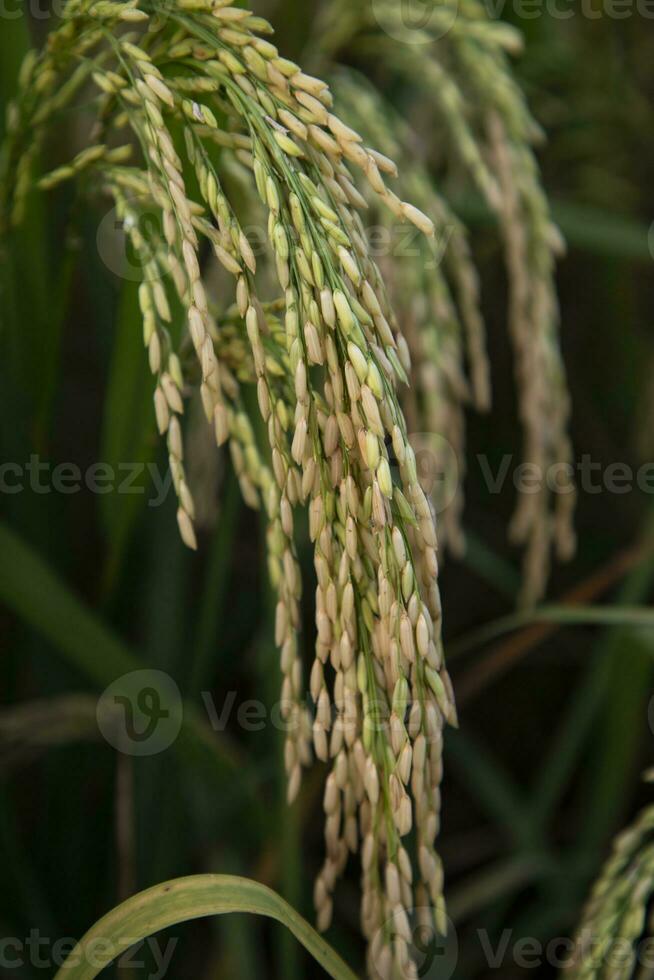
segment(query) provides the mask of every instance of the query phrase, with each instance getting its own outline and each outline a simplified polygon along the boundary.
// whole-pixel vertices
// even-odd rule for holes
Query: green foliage
[[[69,977],[73,980],[92,980],[109,963],[132,945],[165,929],[191,919],[241,912],[266,916],[283,924],[307,949],[333,980],[354,980],[355,975],[321,937],[292,908],[270,889],[247,879],[223,875],[204,875],[167,882],[133,897],[99,921],[87,934],[70,954],[70,963],[57,974],[57,978]]]

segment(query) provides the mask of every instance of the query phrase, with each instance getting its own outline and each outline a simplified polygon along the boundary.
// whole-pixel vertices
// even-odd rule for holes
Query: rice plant
[[[651,806],[643,810],[633,825],[621,832],[614,842],[611,855],[605,864],[593,888],[584,910],[572,957],[565,975],[577,980],[588,978],[626,978],[645,975],[651,968],[651,915],[648,911],[654,886],[654,855],[652,851],[651,833],[654,819],[654,812]]]
[[[466,411],[490,411],[492,396],[479,278],[465,226],[448,201],[452,192],[471,189],[483,200],[501,233],[509,288],[507,330],[513,348],[524,461],[541,473],[557,463],[563,485],[522,494],[510,528],[511,538],[525,549],[521,604],[531,606],[545,593],[553,549],[561,560],[574,554],[572,452],[568,432],[570,404],[559,345],[554,265],[564,246],[543,192],[533,147],[540,137],[507,60],[522,44],[517,31],[491,19],[476,0],[431,5],[429,25],[407,45],[396,40],[405,27],[397,4],[380,0],[371,7],[334,0],[322,8],[305,66],[290,60],[272,43],[273,27],[256,13],[221,0],[67,0],[61,20],[23,61],[0,156],[0,230],[7,249],[35,190],[56,193],[69,182],[89,210],[113,209],[138,261],[144,353],[154,380],[153,411],[174,481],[179,534],[195,551],[212,504],[213,482],[194,471],[192,443],[210,458],[206,435],[230,457],[245,504],[260,512],[266,531],[268,573],[276,598],[274,633],[280,657],[288,803],[296,801],[304,772],[318,760],[328,769],[324,786],[324,862],[313,888],[318,930],[333,923],[336,885],[352,855],[360,866],[361,920],[370,977],[417,977],[410,955],[409,911],[419,908],[425,928],[448,931],[439,847],[443,735],[459,722],[443,647],[438,548],[464,553],[462,474],[466,465]],[[74,121],[78,152],[48,173],[40,171],[41,153],[50,133],[61,120]],[[399,223],[410,229],[411,256],[377,255],[368,237],[371,225],[392,235]],[[439,124],[419,137],[386,99],[387,84],[406,86],[416,116]],[[315,646],[307,671],[304,666],[300,601],[315,586]],[[414,433],[433,436],[432,467],[446,476],[433,493],[418,468]],[[298,557],[307,515],[315,577],[303,575]],[[439,497],[454,486],[453,502]]]

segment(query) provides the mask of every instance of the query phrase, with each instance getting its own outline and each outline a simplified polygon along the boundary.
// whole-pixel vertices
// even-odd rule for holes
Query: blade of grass
[[[548,875],[552,870],[551,860],[547,857],[534,854],[500,862],[468,878],[451,891],[448,901],[448,912],[453,922],[458,923],[466,920],[477,912],[482,911],[500,899],[513,896],[539,879]]]
[[[171,500],[167,505],[148,515],[148,559],[142,595],[142,612],[145,622],[144,634],[147,638],[143,655],[148,662],[176,677],[183,676],[188,630],[189,589],[193,560],[179,537]],[[180,805],[178,759],[172,760],[173,771],[171,775],[171,760],[162,755],[148,760],[139,769],[137,786],[140,864],[142,871],[141,887],[184,873],[192,856],[182,844],[185,839],[185,807]]]
[[[585,679],[575,697],[544,764],[533,797],[534,812],[542,826],[548,821],[558,800],[563,792],[604,701],[608,699],[607,710],[612,711],[611,685],[615,662],[621,674],[628,678],[629,673],[622,662],[623,645],[638,642],[630,623],[626,626],[609,629],[598,643]],[[646,601],[654,579],[654,561],[650,556],[632,569],[620,591],[615,608],[629,608],[634,604]],[[642,659],[640,669],[633,679],[636,685],[644,684],[643,669],[648,672]],[[645,541],[650,541],[652,523],[650,519],[642,536]],[[627,731],[634,728],[631,724],[626,724]],[[645,656],[651,661],[651,650]],[[622,682],[618,676],[618,685]]]
[[[124,283],[116,321],[116,331],[106,391],[101,446],[101,458],[119,472],[119,466],[127,464],[146,464],[152,461],[156,444],[154,414],[152,401],[154,385],[143,350],[142,337],[142,319],[138,302],[138,291],[136,283]],[[105,574],[105,590],[110,592],[117,579],[129,542],[130,535],[140,512],[145,505],[146,494],[110,494],[102,498],[102,516],[109,549]]]
[[[292,907],[267,887],[248,879],[224,875],[204,875],[179,879],[158,885],[130,899],[105,916],[85,935],[57,974],[55,980],[92,980],[126,948],[169,927],[195,919],[235,912],[243,912],[266,916],[285,926],[334,980],[355,980],[355,975],[338,955]]]
[[[0,599],[9,607],[48,638],[61,653],[96,684],[106,686],[121,675],[140,668],[141,664],[113,634],[103,626],[61,582],[35,552],[4,524],[0,522],[0,551],[4,558],[0,566]]]
[[[96,699],[87,695],[73,694],[46,698],[9,705],[0,709],[0,766],[2,770],[29,761],[58,746],[81,741],[96,741],[101,737],[96,720]]]
[[[57,322],[52,322],[53,296],[59,296],[59,290],[53,288],[48,259],[46,205],[42,195],[32,193],[29,197],[25,216],[21,227],[10,234],[0,249],[0,322],[9,334],[4,338],[11,359],[20,379],[20,404],[25,405],[33,428],[32,436],[37,448],[42,448],[44,418],[47,412],[59,348]],[[0,35],[0,143],[4,137],[7,104],[15,93],[20,65],[31,44],[28,19],[24,11],[18,10],[18,17],[4,18]],[[34,357],[34,350],[39,350],[39,358]]]
[[[648,241],[648,226],[627,216],[616,215],[598,208],[555,199],[552,203],[553,216],[569,246],[596,256],[651,263],[651,256]],[[480,198],[472,195],[459,195],[452,202],[453,207],[467,224],[486,226],[494,224],[494,217]]]
[[[626,626],[634,629],[639,628],[654,629],[654,610],[640,606],[572,606],[551,604],[519,612],[494,620],[460,639],[451,641],[448,647],[448,657],[452,659],[458,657],[503,635],[537,623],[551,623],[576,626],[591,625]]]
[[[476,799],[494,821],[525,851],[539,851],[542,843],[532,824],[526,800],[512,779],[501,767],[490,752],[475,742],[468,733],[454,731],[448,733],[446,750],[448,763],[453,763],[468,792]]]
[[[231,564],[230,555],[237,527],[241,504],[240,492],[236,478],[230,467],[226,480],[221,509],[213,538],[205,580],[198,621],[197,635],[188,690],[189,696],[194,697],[206,688],[211,679],[212,658],[215,660],[215,641],[221,619],[225,611],[226,589],[229,581]]]
[[[650,635],[617,629],[607,638],[604,653],[609,665],[605,694],[606,701],[594,742],[593,777],[591,785],[585,788],[584,798],[587,808],[581,839],[589,851],[601,848],[619,822],[621,812],[628,800],[627,791],[638,763],[639,749],[646,734],[651,738],[651,731],[648,727],[647,703],[651,696],[654,673],[654,644]],[[641,572],[639,584],[645,595],[649,593],[654,576],[654,564]]]
[[[520,589],[520,575],[516,568],[489,548],[483,540],[467,529],[466,534],[466,546],[462,561],[483,580],[508,599],[514,601]]]
[[[262,923],[248,914],[234,914],[227,918],[219,917],[212,924],[212,931],[216,940],[216,950],[211,958],[212,964],[206,974],[207,978],[218,979],[227,976],[238,976],[240,980],[256,980],[264,975],[263,958],[264,954],[261,932]],[[211,869],[221,867],[224,874],[240,876],[244,873],[246,860],[236,855],[231,847],[215,848],[215,855],[211,861]]]
[[[492,681],[496,679],[525,657],[537,646],[561,628],[564,624],[553,622],[532,623],[504,641],[494,646],[462,676],[457,678],[457,699],[460,705],[465,704]],[[557,604],[566,608],[583,608],[597,603],[600,597],[654,555],[652,532],[646,528],[644,534],[632,545],[619,551],[590,575],[562,595]]]
[[[48,639],[59,652],[97,686],[104,688],[122,676],[147,666],[101,623],[56,577],[46,564],[5,525],[0,522],[0,551],[4,558],[0,566],[0,600]],[[201,717],[193,705],[184,702],[181,732],[174,746],[186,764],[201,767],[224,808],[233,805],[237,794],[248,794],[250,803],[245,810],[244,824],[258,833],[264,822],[263,814],[253,794],[254,774],[241,765],[235,748],[223,733],[218,737]]]
[[[4,137],[6,117],[6,104],[16,91],[19,70],[22,60],[31,45],[27,17],[22,13],[17,17],[3,18],[3,26],[0,35],[0,141]]]
[[[544,828],[547,824],[573,772],[603,700],[610,671],[609,660],[600,649],[592,656],[583,679],[574,692],[571,703],[548,750],[548,755],[544,763],[539,769],[539,777],[532,796],[534,819]]]

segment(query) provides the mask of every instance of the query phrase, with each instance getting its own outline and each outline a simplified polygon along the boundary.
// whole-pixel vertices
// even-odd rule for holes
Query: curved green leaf
[[[96,686],[103,688],[120,678],[148,666],[133,653],[55,574],[36,552],[0,520],[0,552],[4,558],[0,566],[0,604],[4,604],[49,641],[69,663],[88,677]],[[174,746],[187,764],[200,771],[214,794],[220,794],[224,802],[225,779],[245,792],[251,804],[244,817],[252,826],[259,826],[261,810],[256,792],[255,781],[247,767],[239,767],[240,757],[235,746],[223,731],[218,737],[193,703],[187,701],[180,705],[183,715],[180,734]],[[233,775],[238,770],[240,779],[234,784]]]
[[[619,626],[636,629],[654,629],[654,610],[644,606],[584,606],[567,604],[552,604],[525,610],[494,620],[460,639],[451,641],[448,647],[448,656],[450,660],[498,638],[510,632],[537,624],[552,623],[563,626]]]
[[[199,875],[174,880],[156,886],[134,896],[103,917],[80,941],[56,975],[55,980],[92,980],[108,965],[129,947],[168,927],[195,919],[232,912],[250,913],[266,916],[283,924],[299,941],[334,980],[356,980],[355,975],[323,938],[287,903],[271,889],[250,879],[227,875]]]

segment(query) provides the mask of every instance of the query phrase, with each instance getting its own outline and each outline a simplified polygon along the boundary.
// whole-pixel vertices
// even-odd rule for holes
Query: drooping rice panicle
[[[647,963],[647,948],[651,946],[651,900],[654,893],[654,808],[650,806],[644,809],[633,825],[620,833],[614,841],[612,852],[594,885],[582,915],[582,920],[565,967],[563,975],[571,980],[627,980],[633,976],[644,977],[649,970]]]
[[[414,160],[422,158],[442,171],[443,186],[457,195],[466,182],[478,191],[497,218],[503,236],[510,289],[509,330],[514,349],[520,414],[524,432],[524,459],[538,475],[540,490],[521,493],[511,528],[512,539],[525,546],[523,601],[531,603],[541,597],[546,587],[552,546],[561,560],[569,559],[576,545],[572,522],[576,496],[568,427],[570,403],[559,345],[554,263],[562,244],[541,188],[532,145],[540,135],[508,67],[506,54],[520,51],[521,37],[511,26],[490,21],[486,9],[476,0],[426,3],[420,26],[407,24],[399,6],[390,0],[359,8],[338,0],[327,8],[320,32],[324,46],[334,58],[341,50],[356,49],[358,59],[369,57],[402,77],[411,89],[417,118],[424,118],[426,112],[437,115],[433,141],[422,132],[413,147]],[[443,519],[457,524],[462,499],[457,496],[453,513]],[[556,473],[556,491],[552,490],[550,473]],[[403,162],[403,172],[410,174],[414,167]]]
[[[275,638],[280,650],[289,801],[295,798],[312,751],[328,768],[324,794],[326,858],[314,888],[319,926],[329,927],[334,889],[351,853],[360,853],[363,921],[371,976],[417,975],[408,955],[408,911],[419,905],[445,931],[442,867],[435,847],[439,829],[443,728],[457,722],[454,698],[443,655],[434,508],[421,484],[406,417],[415,411],[453,448],[463,468],[463,410],[468,401],[487,407],[489,388],[476,276],[460,224],[419,166],[410,168],[411,204],[390,187],[398,171],[390,158],[408,137],[398,122],[398,140],[384,146],[380,103],[344,79],[381,140],[377,151],[337,115],[328,86],[279,54],[266,21],[223,0],[70,1],[43,51],[26,59],[0,165],[0,229],[19,220],[49,122],[83,96],[90,122],[87,143],[73,159],[40,179],[44,190],[75,178],[84,190],[106,192],[143,269],[139,296],[145,345],[155,383],[154,407],[159,432],[165,437],[177,496],[179,531],[188,547],[197,547],[196,513],[183,430],[186,402],[199,399],[217,446],[228,446],[244,500],[265,515],[270,576],[277,595]],[[504,94],[485,121],[484,140],[466,120],[465,99],[446,68],[424,54],[416,68],[438,87],[434,98],[450,123],[452,142],[488,200],[503,218],[514,281],[534,272],[511,237],[517,206],[543,221],[542,201],[529,186],[516,204],[506,187]],[[296,514],[307,509],[316,577],[314,657],[305,685],[299,633],[302,578],[296,545]],[[399,222],[416,229],[420,262],[398,268],[392,259],[376,262],[361,214],[370,206],[388,228]],[[551,325],[550,252],[538,238],[538,309],[515,316],[516,347],[524,341],[524,323]],[[548,545],[536,536],[550,518],[539,511],[523,518],[536,567]],[[530,443],[541,445],[542,405],[523,405]],[[442,522],[451,545],[461,547],[460,500]],[[551,328],[537,358],[555,378],[556,352]],[[254,213],[264,223],[263,248],[255,252],[245,219]],[[439,265],[433,218],[450,235],[451,249]],[[413,352],[418,370],[417,398],[399,396],[411,377]],[[243,387],[255,387],[258,418],[248,410]],[[417,298],[409,311],[393,303],[407,289]],[[479,43],[479,29],[463,27],[462,43]],[[553,439],[559,446],[566,409],[561,406]]]

